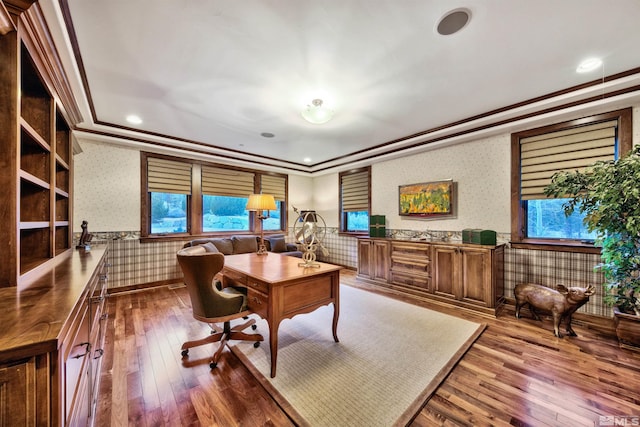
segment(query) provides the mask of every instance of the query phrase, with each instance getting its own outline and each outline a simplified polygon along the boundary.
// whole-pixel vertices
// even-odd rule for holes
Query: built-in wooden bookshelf
[[[70,126],[65,118],[66,113],[54,89],[60,87],[61,75],[55,75],[43,64],[50,63],[45,56],[56,50],[48,48],[44,50],[42,40],[35,40],[45,29],[38,27],[41,12],[37,3],[27,10],[20,9],[29,6],[30,2],[3,2],[16,28],[0,37],[0,61],[4,62],[0,74],[0,135],[2,152],[8,154],[0,162],[0,200],[4,208],[0,215],[0,232],[6,239],[5,249],[0,257],[0,287],[16,286],[38,272],[40,267],[72,247],[72,171],[73,165]]]

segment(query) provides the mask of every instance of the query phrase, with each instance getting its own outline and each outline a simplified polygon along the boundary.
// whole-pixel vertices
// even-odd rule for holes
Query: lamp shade
[[[251,211],[277,210],[277,208],[274,197],[273,195],[261,194],[254,194],[250,195],[245,209]]]
[[[333,111],[323,106],[323,101],[320,99],[314,99],[310,105],[303,109],[301,113],[304,119],[311,123],[316,124],[322,124],[327,122],[331,119],[333,115]]]

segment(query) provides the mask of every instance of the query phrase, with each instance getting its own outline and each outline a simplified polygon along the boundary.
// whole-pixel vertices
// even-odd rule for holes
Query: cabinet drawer
[[[391,251],[392,255],[407,255],[411,257],[415,257],[425,259],[430,259],[431,246],[429,244],[423,243],[397,242],[393,242],[391,247]]]
[[[252,288],[247,288],[247,301],[248,309],[263,318],[267,318],[268,299],[268,295],[258,291]]]
[[[392,283],[405,286],[409,286],[414,288],[418,288],[422,290],[429,290],[430,286],[430,277],[425,275],[408,274],[403,272],[391,271],[391,279]]]
[[[431,272],[431,264],[430,260],[403,256],[392,255],[392,262],[391,269],[395,271],[401,270],[407,273],[420,273],[429,275]]]
[[[64,377],[63,381],[64,387],[64,406],[65,410],[64,419],[69,420],[71,413],[80,410],[89,403],[82,399],[87,396],[82,389],[81,384],[86,384],[88,365],[91,351],[89,325],[90,321],[90,317],[86,308],[80,313],[78,323],[74,324],[71,330],[72,339],[69,346],[64,350]]]
[[[247,277],[245,274],[224,268],[223,273],[224,276],[223,281],[224,286],[236,286],[243,287],[247,286]]]

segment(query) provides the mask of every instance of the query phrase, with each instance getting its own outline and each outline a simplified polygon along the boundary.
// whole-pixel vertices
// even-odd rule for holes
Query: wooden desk
[[[275,377],[278,345],[278,330],[280,322],[284,319],[291,318],[298,314],[308,313],[333,302],[334,310],[332,329],[334,340],[338,343],[337,328],[339,313],[339,270],[343,267],[319,262],[320,267],[306,268],[298,266],[302,259],[270,252],[267,256],[259,256],[253,253],[225,256],[225,265],[222,271],[224,286],[239,286],[246,287],[248,292],[248,308],[266,320],[269,328],[271,363],[271,378]]]

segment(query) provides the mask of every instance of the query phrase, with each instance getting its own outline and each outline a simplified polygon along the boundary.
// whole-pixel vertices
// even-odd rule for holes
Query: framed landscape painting
[[[405,185],[399,186],[399,215],[417,217],[428,219],[433,219],[450,218],[455,217],[456,187],[456,183],[452,180],[437,181]]]

